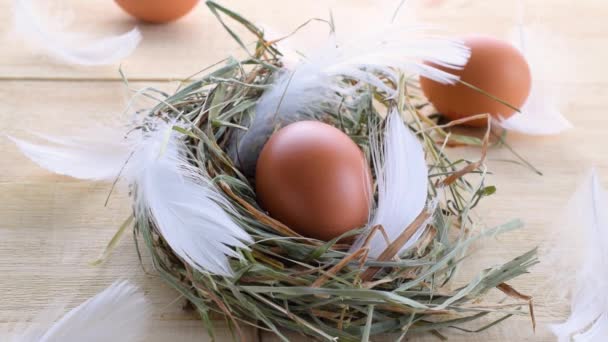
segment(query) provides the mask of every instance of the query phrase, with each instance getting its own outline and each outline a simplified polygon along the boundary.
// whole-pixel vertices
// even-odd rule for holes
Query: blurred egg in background
[[[177,20],[188,13],[198,4],[199,0],[115,0],[118,5],[130,15],[142,21],[157,24],[166,23]]]
[[[423,77],[420,80],[421,87],[425,95],[438,111],[450,120],[454,120],[468,117],[478,114],[488,113],[497,118],[507,119],[517,111],[487,95],[489,94],[501,100],[516,108],[520,108],[526,101],[530,93],[532,81],[530,69],[525,57],[514,46],[507,42],[487,36],[476,35],[466,37],[462,40],[471,50],[471,56],[465,67],[460,70],[452,69],[432,63],[428,64],[461,77],[461,82],[452,85],[439,83]],[[487,121],[483,119],[467,121],[464,125],[480,127],[485,125]],[[467,83],[480,89],[475,89],[462,82]]]

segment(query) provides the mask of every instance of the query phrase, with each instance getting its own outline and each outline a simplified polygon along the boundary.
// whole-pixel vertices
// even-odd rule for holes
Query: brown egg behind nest
[[[153,23],[157,24],[170,22],[178,19],[190,12],[198,2],[198,0],[115,0],[118,5],[129,14],[138,19],[149,23]]]
[[[508,43],[494,38],[481,36],[469,36],[464,39],[465,44],[471,49],[471,56],[466,66],[461,70],[455,70],[429,63],[428,64],[461,77],[462,81],[469,83],[517,108],[521,107],[527,99],[531,88],[531,75],[529,66],[523,55],[514,47]],[[513,109],[461,83],[446,85],[421,77],[420,84],[425,95],[438,111],[445,115],[450,121],[471,116],[476,114],[489,113],[494,117],[508,118],[515,113]],[[468,121],[465,125],[481,127],[486,125],[487,119]]]
[[[256,177],[256,191],[261,204],[272,216],[304,236],[325,240],[330,240],[350,230],[364,225],[368,219],[371,197],[371,172],[362,151],[348,136],[335,127],[316,121],[301,121],[289,125],[274,133],[264,147],[257,162]]]

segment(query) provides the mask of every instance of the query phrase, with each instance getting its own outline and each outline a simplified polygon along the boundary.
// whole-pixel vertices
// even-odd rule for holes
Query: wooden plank
[[[168,79],[183,78],[232,54],[241,55],[241,50],[202,3],[191,14],[174,24],[157,26],[141,25],[144,41],[134,54],[124,61],[123,69],[131,79]],[[608,16],[608,8],[596,0],[578,1],[576,7],[576,30],[572,24],[572,5],[566,0],[551,2],[527,0],[527,17],[533,22],[539,21],[551,32],[561,35],[569,51],[560,51],[555,54],[576,53],[571,66],[565,70],[556,70],[554,78],[579,83],[589,83],[597,80],[597,67],[608,60],[608,49],[594,49],[590,52],[590,47],[607,45],[608,39],[603,33],[608,29],[608,23],[599,19]],[[290,32],[307,19],[313,17],[328,18],[328,7],[332,7],[338,34],[360,30],[367,27],[359,23],[370,20],[376,26],[386,23],[396,1],[349,0],[336,0],[331,2],[316,0],[292,2],[287,7],[280,2],[263,6],[254,1],[229,0],[222,3],[260,24],[282,34]],[[421,22],[439,26],[452,33],[481,32],[505,37],[516,22],[517,2],[495,0],[487,1],[444,0],[440,6],[428,8],[422,6],[417,10]],[[0,54],[0,79],[44,78],[119,79],[118,65],[95,67],[76,67],[60,64],[28,48],[20,40],[9,35],[1,35],[0,46],[11,46]],[[72,8],[77,15],[74,27],[97,34],[122,32],[133,26],[134,22],[111,1],[89,1],[65,0],[66,8]],[[327,36],[327,25],[315,22],[292,39],[292,45],[298,48],[316,46],[321,42],[318,38]],[[11,10],[0,11],[0,23],[7,26],[11,21]],[[396,20],[405,23],[411,20],[408,13],[404,13]],[[11,0],[0,0],[0,7],[9,8]],[[251,42],[250,36],[244,34],[246,41]],[[422,3],[431,1],[417,0]]]

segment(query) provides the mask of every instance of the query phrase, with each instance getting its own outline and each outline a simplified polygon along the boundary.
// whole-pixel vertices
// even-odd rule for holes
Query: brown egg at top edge
[[[177,20],[187,14],[195,7],[199,0],[115,0],[116,3],[124,10],[132,16],[142,21],[157,24],[166,23]]]
[[[529,96],[532,80],[529,66],[524,56],[513,46],[506,42],[495,38],[483,36],[468,36],[463,39],[466,45],[471,49],[471,56],[465,67],[461,70],[451,69],[431,63],[427,64],[461,77],[461,80],[473,85],[517,108],[521,107]],[[423,92],[436,109],[450,120],[454,120],[478,114],[489,113],[495,118],[507,118],[516,113],[513,109],[461,83],[446,85],[421,77],[420,82]],[[487,120],[480,119],[467,122],[463,125],[482,127],[486,125]]]
[[[328,241],[348,231],[365,225],[368,219],[371,199],[371,171],[363,153],[350,137],[335,127],[316,121],[300,121],[286,126],[274,133],[263,148],[257,163],[256,176],[256,192],[261,205],[268,211],[270,215],[304,236]]]

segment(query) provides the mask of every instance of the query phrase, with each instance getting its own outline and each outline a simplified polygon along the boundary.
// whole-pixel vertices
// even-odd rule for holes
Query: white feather
[[[396,91],[384,83],[382,78],[386,78],[397,84],[401,73],[412,75],[417,74],[444,83],[452,83],[459,79],[455,76],[421,62],[426,61],[453,68],[461,68],[467,61],[471,53],[460,41],[425,36],[423,27],[402,28],[390,27],[382,30],[374,30],[371,34],[353,37],[346,43],[337,42],[333,34],[324,47],[312,52],[292,69],[284,69],[280,71],[271,85],[270,89],[266,90],[256,105],[255,117],[247,132],[240,140],[238,147],[238,160],[241,167],[247,174],[252,175],[261,148],[275,128],[300,120],[314,118],[324,114],[336,112],[343,100],[348,100],[362,84],[368,84],[386,92],[388,96],[394,96]],[[344,79],[359,81],[357,85],[352,85]]]
[[[45,142],[43,143],[36,143],[12,137],[7,137],[14,142],[24,155],[42,167],[52,172],[80,179],[91,180],[100,180],[111,181],[117,178],[121,170],[127,161],[135,143],[132,139],[127,139],[122,133],[122,129],[100,126],[92,129],[83,130],[71,137],[56,137],[47,135],[35,134]]]
[[[386,130],[382,145],[373,134],[370,143],[371,151],[378,184],[378,202],[376,210],[370,223],[369,228],[379,225],[383,227],[391,242],[395,240],[417,217],[425,207],[428,193],[428,171],[423,148],[419,140],[404,123],[398,112],[393,110],[387,118]],[[382,253],[388,245],[382,235],[378,231],[370,241],[370,257],[376,257]],[[402,248],[401,252],[412,246],[417,241],[424,231],[424,223]],[[352,249],[358,249],[368,235],[362,235],[354,245]]]
[[[142,135],[138,129],[125,137],[122,132],[129,126],[109,128],[100,127],[82,132],[77,136],[70,138],[42,136],[46,143],[36,144],[22,140],[11,138],[25,155],[47,170],[81,179],[113,181],[120,176],[136,186],[136,216],[152,216],[160,233],[177,255],[187,262],[195,269],[221,275],[231,275],[231,270],[227,256],[239,257],[233,247],[246,248],[242,241],[251,242],[252,238],[235,223],[227,212],[235,212],[222,193],[218,191],[204,171],[191,165],[185,158],[185,144],[172,129],[172,125],[162,123],[157,130]]]
[[[555,234],[559,239],[551,249],[553,253],[548,256],[547,260],[553,269],[559,270],[558,283],[551,282],[562,290],[567,290],[571,292],[571,312],[569,317],[565,322],[551,326],[552,330],[558,338],[558,342],[568,342],[572,340],[588,342],[595,341],[605,341],[608,330],[608,294],[605,290],[608,286],[608,196],[600,184],[596,172],[593,170],[571,199],[566,209],[566,217],[558,221],[555,226],[560,230]]]
[[[57,27],[66,26],[66,22],[61,22],[62,18],[43,17],[42,10],[37,7],[42,5],[40,0],[13,0],[13,13],[15,30],[34,47],[42,49],[49,55],[65,63],[83,65],[104,65],[119,62],[131,54],[141,41],[141,34],[137,28],[123,34],[97,39],[86,38],[80,33],[64,31]]]
[[[559,63],[562,58],[556,56],[556,50],[563,54],[566,50],[550,46],[550,41],[555,41],[555,37],[546,33],[542,34],[537,30],[533,30],[520,23],[514,31],[512,41],[515,46],[522,52],[529,64],[532,76],[531,92],[527,100],[517,113],[498,123],[505,129],[531,135],[550,135],[560,133],[572,127],[571,123],[562,115],[560,108],[560,101],[555,88],[547,78],[547,73],[553,73],[557,70],[568,67],[566,63]],[[551,59],[552,68],[546,67]]]
[[[22,332],[13,332],[11,342],[104,342],[108,341],[123,342],[130,342],[143,340],[143,336],[150,318],[151,308],[148,302],[138,288],[126,281],[115,283],[100,293],[73,309],[57,320],[60,315],[56,310],[49,310],[46,314],[39,317]],[[46,323],[56,321],[51,327],[43,327]]]
[[[183,140],[179,138],[178,133],[172,130],[172,125],[165,125],[149,135],[144,145],[134,153],[125,176],[136,186],[135,203],[136,216],[151,216],[159,232],[171,247],[173,251],[195,269],[225,276],[231,275],[232,271],[227,256],[239,258],[239,254],[232,247],[247,249],[243,241],[252,242],[252,237],[236,224],[227,212],[234,213],[234,209],[223,195],[215,187],[205,172],[191,165],[186,159],[186,147]]]

